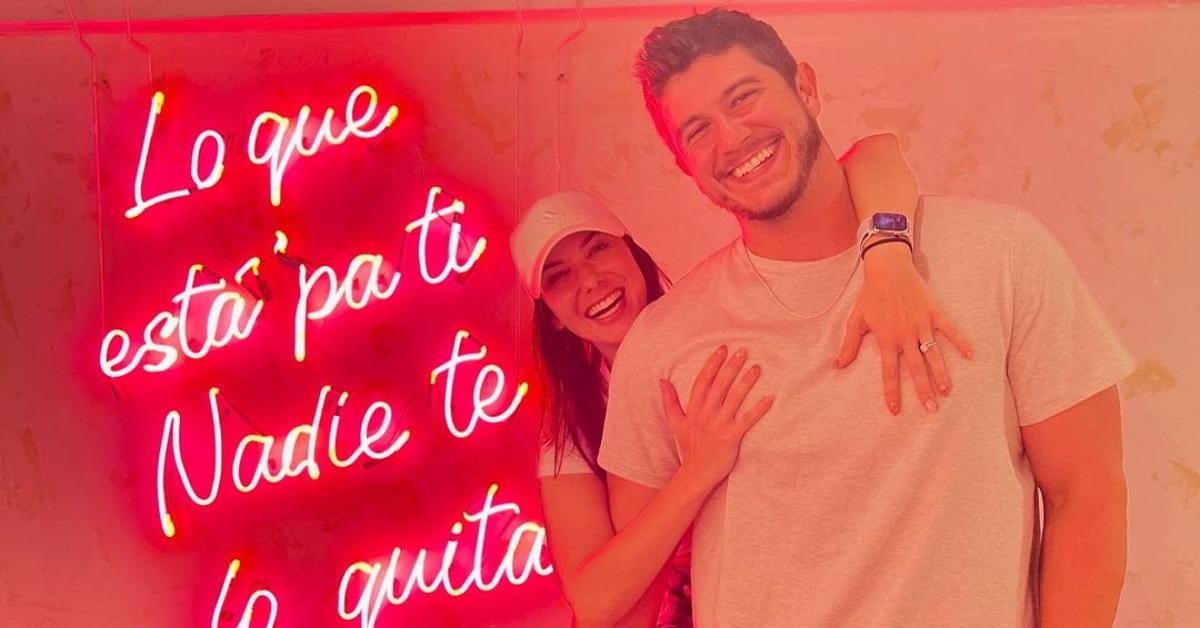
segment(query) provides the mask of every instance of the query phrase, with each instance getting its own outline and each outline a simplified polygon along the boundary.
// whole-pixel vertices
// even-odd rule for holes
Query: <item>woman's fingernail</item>
[[[936,402],[932,399],[927,399],[924,403],[926,409],[931,413],[935,413],[937,410],[937,406]]]
[[[836,358],[833,364],[833,368],[836,369],[840,369],[841,367],[841,358]]]
[[[900,406],[898,402],[890,402],[888,407],[890,411],[893,415],[897,415],[900,410]]]
[[[941,385],[939,389],[942,395],[944,396],[948,396],[950,392],[950,390],[949,386],[943,385]]]
[[[723,355],[727,353],[727,349],[726,345],[720,345],[717,350],[716,353]]]
[[[739,348],[735,355],[735,358],[743,358],[747,355],[747,350],[743,347]]]

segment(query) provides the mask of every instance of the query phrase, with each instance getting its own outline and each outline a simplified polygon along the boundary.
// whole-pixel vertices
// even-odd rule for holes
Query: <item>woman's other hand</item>
[[[660,380],[664,410],[678,447],[681,461],[680,472],[689,475],[707,487],[715,486],[729,474],[737,458],[743,436],[772,406],[773,396],[763,397],[747,410],[741,411],[744,401],[761,374],[761,367],[756,364],[743,371],[747,358],[747,352],[743,347],[730,356],[723,345],[714,352],[695,378],[686,407],[682,405],[674,385],[666,380]]]
[[[888,243],[874,248],[868,252],[865,270],[866,281],[846,325],[846,333],[841,350],[834,364],[835,368],[843,368],[854,361],[866,332],[873,333],[879,346],[886,405],[894,416],[901,409],[900,364],[902,360],[912,377],[922,404],[930,413],[937,410],[937,393],[946,396],[950,394],[952,383],[939,344],[928,345],[937,334],[951,342],[966,359],[974,355],[970,344],[938,306],[912,262],[911,252],[901,243]],[[928,348],[927,352],[921,352],[922,343]]]

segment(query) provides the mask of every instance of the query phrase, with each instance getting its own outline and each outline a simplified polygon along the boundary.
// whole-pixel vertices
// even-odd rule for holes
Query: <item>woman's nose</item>
[[[603,281],[603,271],[594,262],[590,261],[580,267],[578,275],[579,285],[585,295],[597,289]]]

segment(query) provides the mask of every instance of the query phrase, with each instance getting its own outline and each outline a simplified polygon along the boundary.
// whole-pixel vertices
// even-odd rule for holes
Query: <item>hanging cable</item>
[[[513,0],[517,23],[517,36],[514,49],[514,65],[515,69],[514,84],[514,149],[513,227],[518,224],[522,208],[520,190],[521,130],[521,90],[522,86],[521,57],[525,35],[524,22],[524,15],[520,5],[520,0]],[[514,285],[515,294],[512,311],[514,356],[516,356],[516,368],[520,370],[522,354],[520,339],[520,309],[521,289],[518,285]]]
[[[583,33],[586,29],[587,25],[580,2],[580,0],[575,0],[575,4],[579,27],[562,40],[556,48],[556,104],[555,127],[555,141],[556,145],[555,158],[556,176],[555,191],[560,191],[562,187],[561,178],[562,173],[561,156],[562,151],[561,142],[561,122],[563,114],[562,107],[562,89],[566,79],[562,66],[562,49]]]
[[[91,93],[92,126],[93,138],[96,209],[99,291],[99,317],[102,337],[106,332],[107,328],[106,293],[105,289],[106,275],[103,221],[104,216],[100,161],[98,70],[95,50],[84,40],[71,0],[64,0],[75,37],[77,42],[89,58],[91,77],[90,87]],[[113,379],[109,378],[110,388],[117,399],[121,397]]]
[[[147,63],[147,71],[148,85],[154,87],[154,81],[152,59],[152,55],[149,48],[133,37],[132,32],[132,24],[129,0],[122,0],[124,7],[126,38],[128,44],[138,50],[146,57]]]

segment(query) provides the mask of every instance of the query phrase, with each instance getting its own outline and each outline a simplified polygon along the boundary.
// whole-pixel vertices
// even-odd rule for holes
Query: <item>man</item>
[[[656,380],[668,379],[684,399],[705,358],[720,344],[748,347],[749,362],[763,366],[758,391],[775,395],[773,408],[745,437],[737,465],[696,519],[692,542],[694,614],[700,628],[823,626],[1103,626],[1113,621],[1125,569],[1125,489],[1121,458],[1120,409],[1115,383],[1133,367],[1058,244],[1034,219],[1016,210],[970,200],[924,197],[913,237],[899,233],[860,236],[843,172],[815,121],[820,108],[814,70],[796,62],[771,27],[738,12],[717,9],[656,28],[647,38],[637,64],[649,112],[680,167],[710,200],[736,214],[742,237],[709,258],[642,314],[619,350],[611,376],[609,409],[599,460],[607,470],[614,526],[626,527],[679,465]],[[954,394],[929,410],[909,404],[895,417],[865,391],[880,375],[894,379],[898,365],[868,345],[849,368],[831,368],[857,286],[861,247],[896,238],[882,246],[907,248],[911,237],[935,299],[977,348],[972,363],[955,368]],[[937,348],[933,328],[901,349],[908,360]],[[624,623],[644,626],[661,593],[654,589]]]

